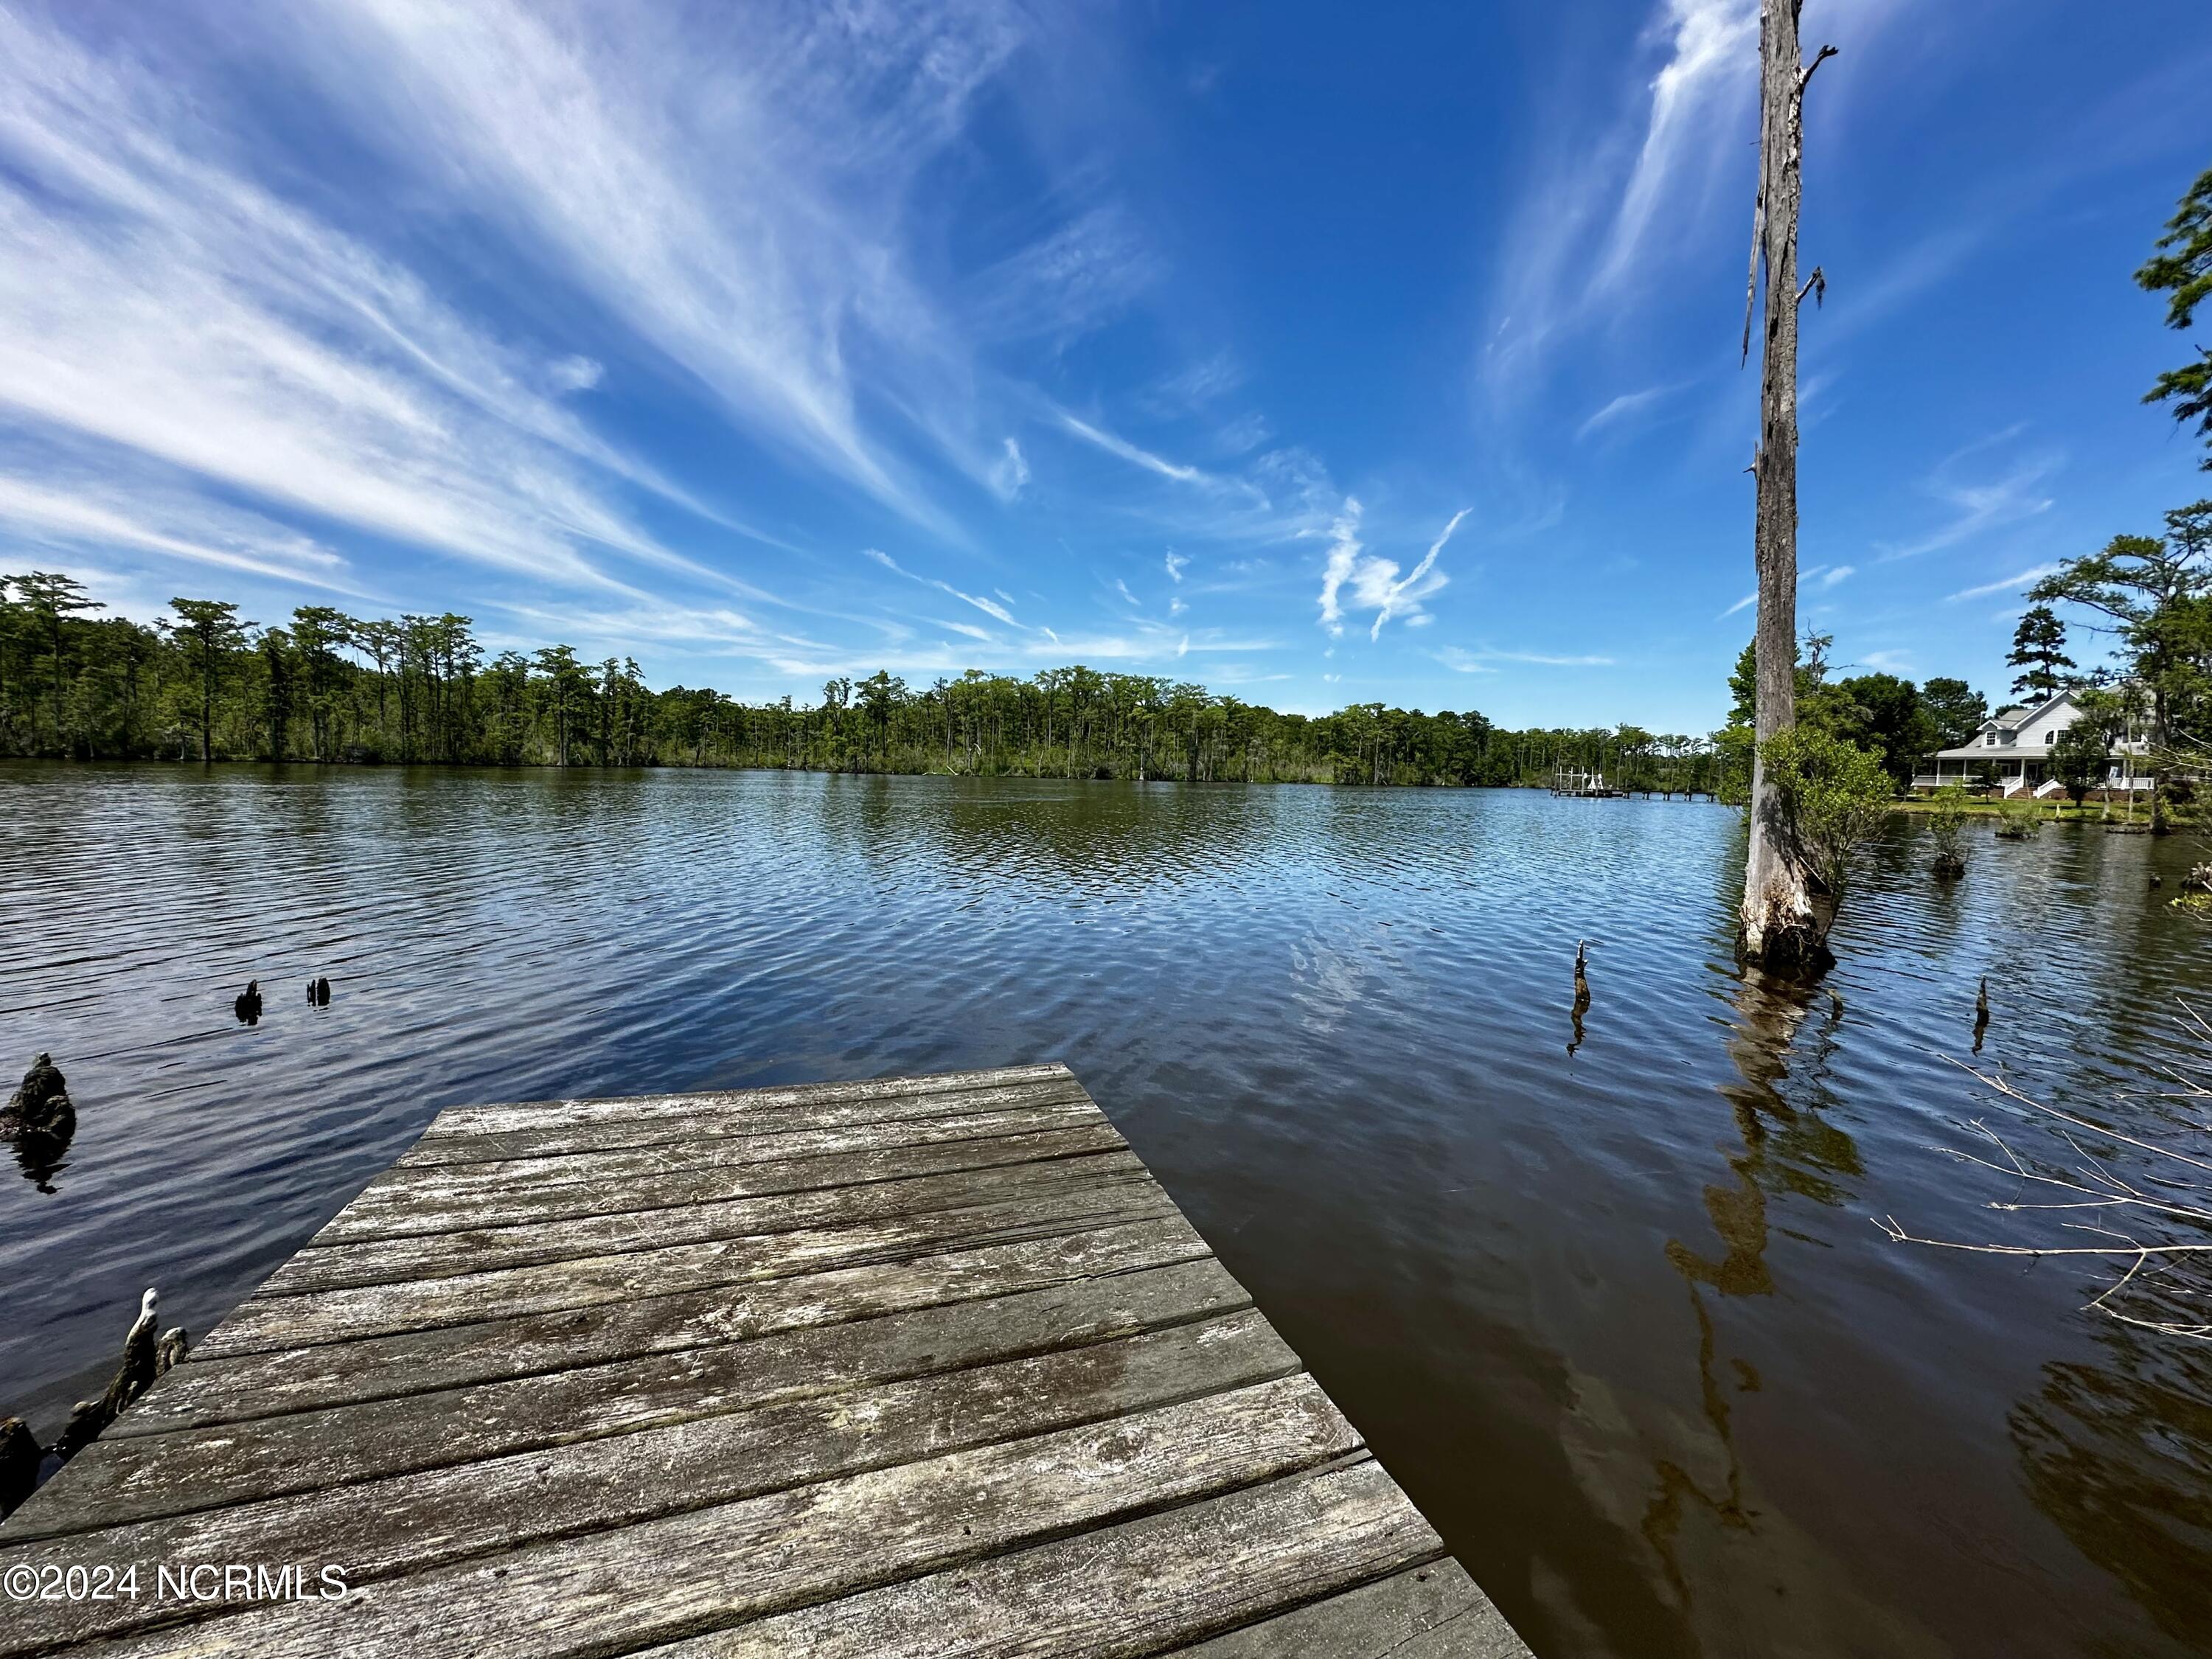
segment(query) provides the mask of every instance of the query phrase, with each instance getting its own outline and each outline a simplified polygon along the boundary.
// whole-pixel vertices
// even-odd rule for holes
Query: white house
[[[1938,751],[1925,763],[1929,769],[1912,780],[1915,788],[1931,789],[1950,784],[1989,787],[2005,797],[2026,793],[2043,799],[2063,792],[2048,763],[2058,736],[2081,716],[2075,692],[2068,689],[2032,707],[2002,708],[1984,722],[1966,744]],[[2106,775],[2094,787],[2117,792],[2148,791],[2152,781],[2142,761],[2149,744],[2132,722],[2126,736],[2111,744],[2113,756]]]

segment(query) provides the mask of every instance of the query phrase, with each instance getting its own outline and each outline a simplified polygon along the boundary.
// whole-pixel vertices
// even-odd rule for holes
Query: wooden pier
[[[195,1350],[0,1528],[0,1654],[355,1655],[411,1659],[659,1653],[674,1659],[922,1659],[922,1656],[1188,1656],[1190,1659],[1503,1659],[1528,1651],[1066,1068],[1050,1065],[908,1079],[451,1109]],[[27,1565],[55,1600],[15,1600]]]

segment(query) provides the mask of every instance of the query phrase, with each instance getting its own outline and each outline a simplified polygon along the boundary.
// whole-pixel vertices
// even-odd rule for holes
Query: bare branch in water
[[[2118,1275],[2082,1307],[2155,1334],[2192,1341],[2212,1340],[2212,1322],[2192,1304],[2212,1304],[2212,1156],[2121,1130],[2032,1097],[2001,1075],[1955,1058],[1952,1061],[1997,1095],[2051,1122],[2053,1132],[2078,1161],[2070,1164],[2030,1158],[1984,1120],[1972,1119],[1960,1125],[1995,1150],[1937,1146],[1960,1162],[2020,1184],[2013,1197],[1988,1200],[1988,1210],[2025,1218],[2051,1217],[2057,1236],[2025,1243],[1923,1236],[1910,1231],[1893,1216],[1869,1218],[1891,1242],[1984,1255],[2027,1258],[2077,1258],[2114,1264]],[[2158,1101],[2212,1099],[2212,1083],[2171,1066],[2155,1068],[2179,1086],[2145,1097]],[[2191,1033],[2212,1042],[2212,1024],[2185,1000],[2182,1013]],[[2212,1135],[2212,1126],[2185,1117],[2177,1132]],[[2032,1195],[2030,1188],[2056,1189],[2049,1199]]]

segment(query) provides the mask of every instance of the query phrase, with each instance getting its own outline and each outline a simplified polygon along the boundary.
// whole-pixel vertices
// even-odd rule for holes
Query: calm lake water
[[[1054,1058],[1068,1063],[1541,1655],[2179,1655],[2212,1644],[2212,1359],[2080,1310],[2094,1285],[2083,1269],[1893,1245],[1871,1216],[1943,1237],[1987,1237],[2006,1187],[1937,1152],[1978,1115],[2045,1154],[2064,1151],[1962,1073],[1981,975],[1996,1010],[1982,1056],[2049,1097],[2129,1115],[2160,1064],[2212,1064],[2183,1028],[2175,994],[2212,995],[2211,932],[2165,905],[2194,848],[2068,826],[2015,845],[1975,835],[1971,874],[1948,889],[1927,878],[1924,830],[1900,820],[1844,915],[1829,990],[1794,1000],[1740,981],[1729,957],[1741,820],[1710,804],[1554,800],[1540,794],[684,774],[0,768],[0,1054],[13,1073],[46,1048],[67,1073],[81,1127],[49,1193],[0,1163],[0,1408],[31,1414],[43,1437],[104,1380],[144,1285],[161,1286],[164,1315],[204,1332],[449,1104],[924,1072]],[[1589,937],[1594,1003],[1571,1053],[1571,960]],[[237,1024],[230,999],[249,976],[269,994],[258,1027]],[[335,982],[331,1006],[310,1009],[300,988],[319,972]]]

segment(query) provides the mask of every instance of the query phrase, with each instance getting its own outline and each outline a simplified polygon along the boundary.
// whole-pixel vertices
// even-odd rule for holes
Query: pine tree
[[[2064,625],[2048,605],[2039,605],[2027,609],[2020,621],[2007,663],[2025,671],[2012,683],[2014,694],[2045,698],[2054,695],[2069,682],[2062,671],[2074,670],[2077,665],[2064,653],[2066,640]]]
[[[201,696],[200,720],[202,763],[211,763],[213,714],[216,689],[228,658],[246,644],[245,630],[252,625],[241,620],[234,603],[174,598],[169,605],[178,622],[160,623],[184,653],[198,682]]]
[[[2176,330],[2190,328],[2197,305],[2212,294],[2212,169],[2197,178],[2156,246],[2160,251],[2136,273],[2136,280],[2146,291],[2171,293],[2166,323]],[[2212,349],[2200,347],[2198,362],[2160,374],[2144,402],[2172,401],[2176,422],[2185,424],[2194,419],[2212,447]],[[2212,471],[2212,453],[2208,453],[2202,467]]]

